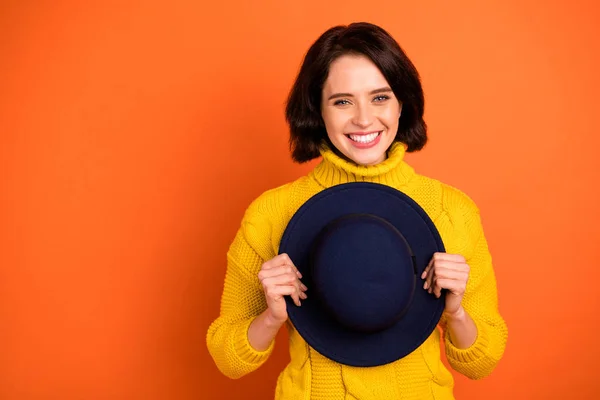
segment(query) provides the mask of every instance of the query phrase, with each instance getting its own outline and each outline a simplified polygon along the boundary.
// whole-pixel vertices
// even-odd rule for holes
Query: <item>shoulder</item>
[[[310,179],[310,175],[304,175],[295,180],[265,191],[253,200],[245,211],[244,219],[251,220],[258,220],[288,216],[289,213],[293,211],[297,202],[302,201],[307,193],[310,195],[317,191],[313,186],[314,182]]]
[[[413,187],[413,195],[420,200],[425,209],[429,212],[443,239],[447,252],[461,254],[468,258],[472,253],[483,232],[481,224],[479,209],[474,200],[462,190],[433,178],[417,174]]]
[[[252,228],[257,229],[266,229],[270,225],[277,221],[277,217],[285,214],[285,208],[289,197],[290,189],[293,183],[286,183],[286,184],[267,190],[262,193],[252,201],[245,211],[242,223],[243,228],[248,229]]]
[[[273,239],[285,224],[289,200],[293,182],[290,182],[280,186],[264,191],[251,202],[245,211],[241,222],[240,231],[247,243],[264,259],[271,259],[275,254],[275,248]]]
[[[450,231],[452,234],[447,238],[449,247],[452,253],[463,254],[468,260],[472,257],[476,247],[483,234],[479,209],[474,200],[464,192],[452,186],[446,184],[442,184],[442,203],[444,219],[451,227]]]
[[[444,214],[452,216],[465,215],[476,215],[480,212],[474,201],[464,192],[457,188],[433,178],[419,174],[415,174],[408,189],[408,194],[416,200],[429,214],[434,220]]]
[[[474,200],[464,192],[457,188],[441,182],[442,205],[444,210],[449,213],[460,213],[464,215],[479,215],[479,209]]]

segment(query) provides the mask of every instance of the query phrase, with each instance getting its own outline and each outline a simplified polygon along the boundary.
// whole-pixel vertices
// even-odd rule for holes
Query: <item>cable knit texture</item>
[[[210,326],[207,335],[208,349],[220,371],[228,377],[239,378],[259,368],[269,357],[273,349],[274,341],[266,351],[255,351],[248,342],[247,333],[250,323],[267,308],[257,275],[263,263],[278,254],[279,243],[288,222],[302,204],[323,189],[342,183],[360,181],[376,182],[393,187],[412,197],[430,216],[440,233],[448,253],[461,254],[466,258],[471,270],[462,304],[475,323],[479,332],[475,343],[468,349],[455,348],[445,330],[445,320],[417,350],[396,362],[381,366],[366,368],[344,366],[326,358],[307,345],[288,320],[290,362],[278,377],[275,399],[296,400],[326,400],[453,399],[453,377],[441,361],[440,341],[444,339],[447,358],[453,369],[472,379],[480,379],[490,374],[504,353],[507,337],[507,326],[498,311],[496,282],[491,258],[483,231],[478,208],[471,199],[458,190],[433,179],[418,174],[403,160],[406,148],[403,144],[396,143],[389,149],[387,160],[375,166],[359,166],[342,159],[325,146],[322,150],[323,159],[310,174],[286,185],[265,192],[249,206],[227,254],[227,269],[219,316]]]

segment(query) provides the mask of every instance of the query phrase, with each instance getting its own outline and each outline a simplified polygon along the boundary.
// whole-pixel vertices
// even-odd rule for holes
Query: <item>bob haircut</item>
[[[325,142],[331,146],[321,114],[321,100],[323,87],[328,75],[330,64],[342,55],[365,55],[378,67],[389,84],[395,96],[402,103],[402,112],[399,120],[398,131],[394,140],[406,144],[408,153],[421,150],[427,142],[427,127],[423,119],[424,107],[424,96],[418,72],[406,54],[388,32],[376,25],[364,22],[358,22],[345,26],[335,26],[323,33],[312,45],[307,52],[299,72],[288,97],[285,112],[286,120],[290,128],[290,148],[293,160],[298,163],[304,163],[320,156],[320,148]]]

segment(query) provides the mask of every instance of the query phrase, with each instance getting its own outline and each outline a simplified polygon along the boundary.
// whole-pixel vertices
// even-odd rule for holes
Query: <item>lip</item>
[[[381,130],[372,130],[374,131],[362,132],[351,132],[344,134],[347,136],[352,135],[363,136],[368,135],[374,133],[380,133],[383,131]]]
[[[367,149],[371,148],[375,146],[379,143],[382,136],[383,131],[373,131],[369,132],[357,132],[345,134],[347,138],[354,147],[360,149]],[[368,143],[363,143],[357,142],[353,140],[348,136],[351,135],[358,135],[362,136],[371,134],[374,133],[379,133],[377,137],[372,142]]]

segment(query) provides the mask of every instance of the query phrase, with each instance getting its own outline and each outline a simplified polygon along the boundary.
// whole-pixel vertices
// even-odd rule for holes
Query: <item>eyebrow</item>
[[[393,90],[389,87],[382,87],[369,92],[370,95],[381,93],[391,92]],[[345,97],[353,97],[353,95],[349,93],[336,93],[329,96],[328,100],[331,100],[336,98]]]

